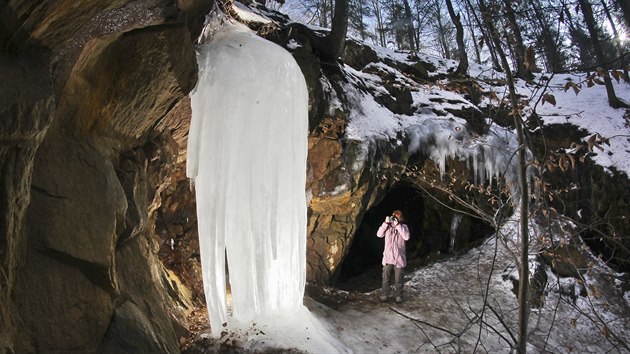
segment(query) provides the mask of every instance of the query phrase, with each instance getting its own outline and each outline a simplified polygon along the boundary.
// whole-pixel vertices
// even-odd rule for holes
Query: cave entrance
[[[477,244],[482,239],[494,232],[493,228],[481,220],[457,213],[437,202],[432,197],[417,189],[409,183],[399,182],[391,188],[382,201],[367,210],[354,236],[353,242],[336,275],[335,286],[343,290],[370,291],[380,288],[381,280],[381,263],[384,245],[384,239],[376,237],[376,233],[386,216],[391,215],[392,211],[398,209],[402,211],[410,231],[411,239],[406,243],[408,271],[445,257],[466,251]]]

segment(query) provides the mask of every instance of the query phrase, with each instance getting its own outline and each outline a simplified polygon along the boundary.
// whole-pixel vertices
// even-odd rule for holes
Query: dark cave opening
[[[623,256],[627,254],[627,251],[620,242],[615,242],[614,237],[603,236],[606,235],[614,235],[614,230],[603,228],[597,231],[587,230],[580,233],[580,237],[591,250],[593,254],[598,256],[602,260],[611,268],[615,271],[625,273],[630,271],[630,262],[627,257]]]
[[[407,254],[407,271],[468,250],[494,231],[491,226],[480,220],[457,213],[435,201],[432,197],[404,182],[398,182],[386,195],[382,201],[367,211],[355,235],[351,246],[338,271],[334,285],[343,290],[371,291],[380,287],[381,279],[381,263],[384,244],[384,239],[376,237],[376,233],[386,216],[391,215],[392,211],[398,209],[402,211],[410,230],[411,238],[406,244]]]

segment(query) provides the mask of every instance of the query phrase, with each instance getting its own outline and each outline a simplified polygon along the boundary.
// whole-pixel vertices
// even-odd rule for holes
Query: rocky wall
[[[179,341],[174,313],[190,306],[185,298],[172,299],[175,282],[158,260],[158,241],[153,239],[147,214],[158,186],[152,174],[159,175],[160,166],[168,168],[168,143],[170,131],[160,124],[166,115],[195,84],[197,70],[192,40],[212,2],[208,1],[124,0],[105,2],[67,0],[63,1],[6,1],[0,7],[0,93],[0,191],[2,211],[0,218],[0,352],[179,352]]]

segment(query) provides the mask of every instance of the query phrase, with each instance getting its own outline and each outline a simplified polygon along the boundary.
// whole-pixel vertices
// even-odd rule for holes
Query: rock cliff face
[[[0,49],[0,165],[2,170],[0,236],[0,352],[178,352],[180,343],[174,329],[167,291],[173,285],[157,257],[158,246],[147,227],[147,212],[158,185],[154,178],[173,155],[168,146],[170,131],[157,128],[168,112],[195,85],[197,68],[191,38],[211,4],[203,1],[125,0],[102,2],[72,0],[51,2],[9,1],[1,4]]]
[[[38,2],[14,0],[0,5],[0,211],[0,352],[179,352],[180,338],[186,335],[185,317],[194,305],[203,305],[194,198],[184,174],[186,139],[191,108],[186,96],[195,84],[197,68],[192,43],[212,2],[201,0],[122,0],[103,2],[80,0]],[[335,283],[367,216],[370,220],[392,210],[376,209],[395,187],[427,197],[412,180],[404,180],[404,167],[412,165],[434,180],[439,180],[436,165],[425,156],[408,156],[409,137],[401,133],[395,140],[385,138],[368,143],[347,138],[348,112],[343,83],[348,79],[333,65],[320,62],[309,41],[316,33],[301,26],[291,25],[262,32],[270,39],[286,47],[291,39],[302,45],[292,51],[303,71],[309,88],[309,146],[307,191],[309,195],[307,276],[310,283]],[[412,57],[407,63],[379,58],[372,49],[349,40],[343,59],[351,68],[381,78],[383,85],[374,98],[393,113],[404,115],[432,107],[416,107],[411,97],[412,85],[399,83],[394,76],[369,64],[381,59],[415,83],[442,77],[431,64]],[[448,251],[444,236],[449,233],[453,212],[428,198],[415,211],[420,222],[414,225],[422,240],[417,250]],[[585,193],[600,195],[588,206],[595,217],[613,210],[616,230],[627,231],[627,190],[602,192],[591,180],[602,178],[597,172],[581,174],[582,183],[592,185]],[[471,109],[448,112],[465,119],[471,130],[480,133],[485,127],[480,110]],[[463,244],[482,227],[464,216],[458,238]],[[468,172],[463,164],[450,160],[452,172],[465,179]],[[434,196],[448,206],[449,199],[435,190]],[[471,102],[480,93],[469,92]],[[172,270],[184,280],[184,287]],[[586,206],[575,205],[573,212]],[[575,198],[586,204],[582,195]]]

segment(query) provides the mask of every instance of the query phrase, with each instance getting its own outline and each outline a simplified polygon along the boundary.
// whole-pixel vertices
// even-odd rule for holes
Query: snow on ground
[[[464,254],[436,263],[424,268],[407,270],[403,304],[379,302],[380,290],[354,294],[351,300],[333,309],[307,298],[305,303],[313,315],[328,332],[340,342],[337,351],[359,353],[465,353],[508,353],[517,334],[518,303],[510,281],[504,276],[516,268],[516,262],[504,243],[492,236],[483,245]],[[627,315],[630,304],[626,301],[616,303],[603,294],[610,291],[610,277],[620,277],[601,264],[596,264],[585,278],[585,286],[590,294],[589,298],[579,296],[574,300],[558,292],[561,284],[575,284],[575,278],[558,278],[549,271],[545,302],[542,308],[532,310],[529,320],[529,338],[528,351],[532,353],[626,353],[626,349],[617,346],[616,338],[630,342],[630,319]],[[252,351],[274,350],[307,347],[304,338],[287,336],[281,338],[265,333],[265,329],[253,326],[248,336],[233,333],[224,340],[236,340],[239,345]],[[507,239],[516,239],[508,233],[514,232],[514,225],[504,227],[503,233]],[[330,353],[311,346],[307,351],[314,353]],[[339,297],[347,296],[346,292],[338,291]],[[616,286],[613,291],[620,291]]]
[[[306,302],[312,312],[326,323],[339,340],[356,353],[470,353],[475,352],[508,353],[517,335],[518,304],[511,281],[506,276],[516,270],[517,261],[506,246],[516,239],[517,222],[514,218],[503,226],[500,238],[492,237],[479,247],[468,252],[420,269],[410,270],[405,287],[404,302],[399,305],[379,302],[380,290],[358,295],[351,301],[333,310],[317,303]],[[620,298],[621,289],[612,278],[620,278],[622,274],[615,274],[599,260],[593,258],[591,270],[585,275],[583,285],[574,278],[559,278],[549,270],[544,303],[541,308],[532,310],[529,319],[529,332],[528,351],[534,353],[578,353],[627,352],[628,348],[620,347],[617,340],[630,341],[630,318],[628,314],[630,303],[626,300],[616,301],[613,292]],[[562,283],[580,287],[587,289],[590,297],[578,296],[574,299],[565,294],[560,295],[559,290]]]

